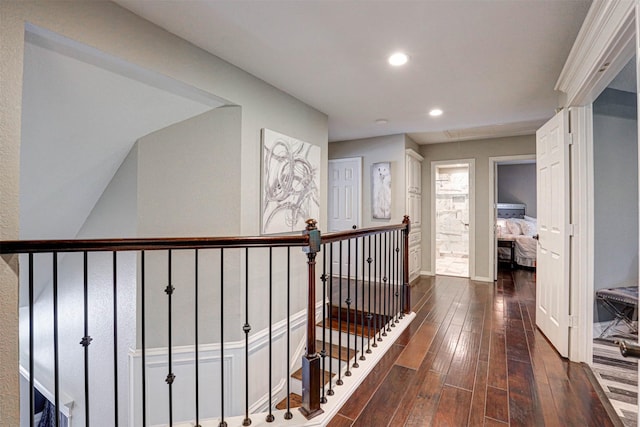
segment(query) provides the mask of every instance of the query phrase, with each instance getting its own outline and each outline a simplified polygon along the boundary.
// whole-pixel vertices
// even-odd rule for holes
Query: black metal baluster
[[[195,375],[195,411],[196,427],[200,427],[199,418],[199,323],[198,319],[199,309],[198,305],[199,301],[199,297],[198,293],[199,289],[199,250],[195,248],[194,257],[194,336],[194,359]]]
[[[341,361],[342,359],[342,315],[341,317],[342,309],[342,302],[343,274],[342,275],[343,264],[342,241],[339,241],[339,294],[338,301],[339,299],[338,312],[338,360]],[[343,383],[341,376],[342,369],[338,369],[338,380],[336,381],[336,385],[342,385]]]
[[[113,335],[114,349],[113,353],[114,363],[114,425],[117,427],[119,423],[118,387],[119,389],[118,378],[118,323],[117,318],[118,314],[117,305],[118,307],[117,292],[117,251],[112,252],[113,260],[112,264],[113,270]]]
[[[387,253],[388,261],[386,272],[388,280],[388,302],[387,325],[387,331],[391,331],[391,327],[394,323],[393,321],[392,302],[392,283],[393,275],[392,277],[393,259],[393,241],[391,232],[385,232],[388,237],[388,246],[386,249]]]
[[[174,289],[172,285],[172,250],[168,250],[168,284],[164,291],[168,297],[168,373],[165,381],[168,385],[169,389],[169,425],[173,426],[173,398],[172,387],[175,376],[172,371],[172,304],[172,296]]]
[[[225,407],[224,382],[224,304],[224,249],[220,247],[220,356],[221,364],[220,368],[221,388],[221,420],[218,427],[227,427],[224,411]]]
[[[362,271],[361,284],[361,318],[360,322],[362,334],[361,335],[361,354],[359,358],[360,360],[364,360],[367,358],[364,356],[365,348],[365,329],[366,331],[365,322],[365,261],[365,237],[363,236],[361,240],[362,244],[362,265],[361,273]]]
[[[84,347],[84,377],[85,421],[85,426],[89,427],[90,423],[90,410],[89,387],[89,358],[88,347],[92,340],[88,333],[88,252],[84,250],[83,255],[83,313],[84,335],[79,344]]]
[[[249,333],[251,329],[248,316],[249,314],[249,266],[249,248],[245,248],[245,323],[243,326],[243,331],[245,334],[245,417],[243,421],[243,426],[248,426],[252,423],[249,417],[249,375],[248,371],[249,367],[249,356],[248,352],[249,342]]]
[[[358,334],[357,336],[358,326],[357,322],[358,318],[358,239],[356,238],[352,240],[354,240],[355,246],[354,266],[355,270],[354,282],[355,300],[355,310],[353,314],[354,322],[354,362],[352,366],[354,368],[360,367],[357,361],[358,343]]]
[[[394,267],[394,259],[393,236],[393,232],[388,232],[389,238],[389,254],[388,252],[389,262],[388,272],[389,278],[389,315],[388,330],[391,331],[390,327],[394,327],[395,323],[393,317],[394,313],[393,308],[393,289]]]
[[[269,247],[269,348],[268,367],[269,365],[268,398],[269,403],[268,406],[268,414],[266,418],[266,422],[273,422],[275,418],[272,412],[273,405],[272,404],[272,297],[273,289],[272,258],[272,247]]]
[[[330,243],[329,250],[330,250],[329,263],[329,269],[330,271],[328,281],[329,279],[329,307],[328,311],[329,319],[329,328],[330,326],[329,336],[329,387],[327,391],[327,395],[330,396],[334,395],[334,391],[332,387],[333,380],[332,382],[333,373],[332,369],[333,347],[333,309],[332,311],[333,303],[333,284],[334,280],[333,273],[333,251],[334,243]]]
[[[396,281],[395,279],[394,290],[395,312],[395,323],[399,323],[400,304],[399,300],[400,292],[399,294],[400,284],[400,259],[400,244],[401,240],[400,231],[396,230],[395,232],[395,252],[396,260],[394,264]]]
[[[30,410],[29,411],[30,427],[34,427],[35,403],[34,388],[35,390],[34,377],[34,289],[33,266],[34,260],[33,253],[29,253],[28,258],[28,266],[29,276],[28,280],[29,292],[29,406]]]
[[[379,292],[379,269],[378,248],[379,244],[378,237],[377,233],[374,237],[374,243],[373,247],[374,253],[374,282],[373,287],[374,285],[373,316],[373,321],[374,325],[373,332],[373,340],[372,347],[377,347],[376,336],[379,330],[379,301],[381,292]]]
[[[284,415],[284,418],[287,420],[292,419],[293,415],[290,410],[290,380],[291,376],[290,371],[290,356],[291,358],[290,349],[290,288],[291,284],[290,253],[290,247],[287,247],[287,357],[286,361],[287,371],[287,410]]]
[[[346,314],[347,318],[347,328],[346,326],[347,334],[347,355],[345,376],[351,376],[350,365],[350,359],[351,336],[350,332],[352,314],[350,308],[351,310],[351,243],[351,239],[347,239],[347,298],[345,302],[347,306]]]
[[[404,248],[404,230],[400,230],[399,234],[400,238],[399,249],[400,247],[399,272],[398,285],[400,294],[399,301],[399,319],[404,319],[404,301],[405,297],[404,280],[404,259],[405,255]]]
[[[388,301],[389,297],[388,276],[388,249],[387,247],[388,233],[384,232],[384,243],[382,252],[383,256],[383,276],[384,302],[383,315],[384,317],[382,333],[382,336],[387,336],[388,324]]]
[[[54,350],[54,397],[55,415],[54,426],[59,427],[60,414],[59,397],[59,353],[58,330],[58,257],[58,253],[54,251],[53,256],[53,320]]]
[[[145,325],[146,321],[145,310],[145,251],[141,251],[141,336],[142,358],[142,419],[143,421],[142,426],[147,427],[146,412],[146,330]]]
[[[396,240],[397,233],[393,230],[390,235],[391,245],[392,249],[391,256],[391,275],[390,283],[392,303],[391,313],[392,317],[391,322],[391,327],[395,327],[395,323],[397,322],[397,312],[396,308],[397,302],[397,294],[396,290],[397,280],[397,268],[396,270],[397,262],[397,238]]]
[[[326,348],[326,311],[327,301],[326,297],[327,287],[327,258],[326,253],[327,245],[323,244],[323,269],[321,277],[323,285],[322,308],[322,348],[320,352],[322,363],[322,385],[320,402],[324,404],[328,401],[325,394],[326,384],[326,355],[327,357]]]
[[[378,321],[378,337],[377,341],[382,341],[382,338],[384,330],[384,309],[385,295],[386,295],[383,278],[384,272],[384,258],[382,240],[382,234],[379,234],[377,253],[378,270],[378,274],[377,278],[378,280],[379,294],[379,308],[377,313]]]
[[[371,354],[371,324],[373,316],[371,309],[371,299],[372,295],[371,280],[372,276],[371,265],[373,260],[371,256],[371,235],[367,236],[368,244],[368,255],[367,259],[368,267],[368,297],[367,320],[367,348],[366,353]],[[374,302],[375,305],[375,299]]]
[[[394,291],[395,283],[394,281],[395,277],[395,265],[396,265],[395,261],[396,257],[395,248],[395,238],[394,233],[392,230],[389,234],[389,326],[395,329],[396,325],[394,320],[395,312],[395,301],[394,297],[395,293]]]

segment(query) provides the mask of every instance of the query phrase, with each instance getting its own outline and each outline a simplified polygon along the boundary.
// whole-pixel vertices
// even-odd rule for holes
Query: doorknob
[[[539,240],[539,234],[537,234],[531,237],[534,238],[532,239]]]
[[[640,359],[640,346],[627,342],[621,339],[618,343],[621,354],[625,357],[630,357]]]
[[[353,224],[352,229],[356,230],[354,229],[357,229],[357,227],[358,226],[354,225]]]

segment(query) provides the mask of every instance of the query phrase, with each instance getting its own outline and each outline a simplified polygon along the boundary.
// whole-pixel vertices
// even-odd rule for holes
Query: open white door
[[[564,109],[537,131],[537,152],[537,208],[539,237],[537,255],[536,312],[536,324],[563,358],[568,356],[569,327],[570,253],[569,225],[570,203],[570,190],[568,112]]]

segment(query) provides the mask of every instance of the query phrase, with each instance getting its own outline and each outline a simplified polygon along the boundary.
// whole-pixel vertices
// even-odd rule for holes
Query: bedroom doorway
[[[472,226],[473,162],[461,160],[452,162],[432,162],[433,183],[432,202],[434,223],[432,235],[435,240],[433,258],[435,262],[435,274],[462,277],[470,277],[471,233]]]
[[[524,214],[534,220],[537,216],[537,195],[535,165],[536,155],[534,153],[523,155],[490,157],[489,180],[492,184],[490,188],[489,201],[490,210],[489,215],[490,226],[489,231],[490,277],[497,281],[498,267],[503,265],[511,268],[510,262],[506,262],[505,257],[510,258],[510,249],[501,249],[504,263],[502,265],[498,250],[498,239],[502,238],[502,233],[507,231],[500,222],[497,207],[499,203],[520,204],[525,206]],[[535,248],[530,248],[525,257],[520,259],[524,266],[535,267]]]

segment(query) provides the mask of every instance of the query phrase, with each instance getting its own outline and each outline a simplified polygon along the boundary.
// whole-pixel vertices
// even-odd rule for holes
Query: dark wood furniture
[[[509,265],[511,269],[515,269],[515,242],[514,240],[497,238],[497,245],[499,249],[501,247],[505,248],[509,248],[510,250]]]

